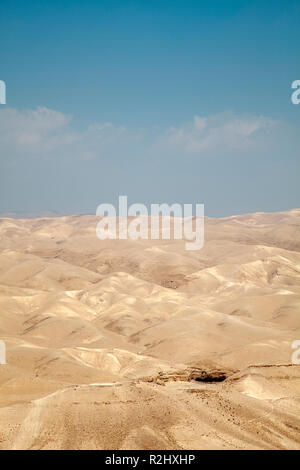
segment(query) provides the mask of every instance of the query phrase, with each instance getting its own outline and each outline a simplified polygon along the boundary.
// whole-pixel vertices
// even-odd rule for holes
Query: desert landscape
[[[187,251],[182,240],[99,240],[96,236],[97,216],[86,215],[24,219],[1,217],[0,222],[0,305],[0,339],[6,343],[6,365],[0,365],[0,449],[300,449],[300,365],[292,363],[292,342],[300,339],[300,208],[285,212],[245,214],[223,218],[205,218],[205,244],[200,251]]]

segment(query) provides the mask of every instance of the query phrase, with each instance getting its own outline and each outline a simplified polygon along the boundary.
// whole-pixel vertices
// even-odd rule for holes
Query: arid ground
[[[97,217],[91,216],[73,216],[32,219],[0,218],[0,303],[0,337],[7,347],[7,365],[0,365],[0,449],[300,449],[300,366],[292,363],[292,342],[300,339],[300,209],[279,213],[256,213],[219,219],[205,218],[205,245],[200,251],[186,251],[184,241],[174,240],[99,240],[96,236]]]

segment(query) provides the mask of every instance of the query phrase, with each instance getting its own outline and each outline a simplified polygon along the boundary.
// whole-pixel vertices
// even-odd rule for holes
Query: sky
[[[249,212],[278,211],[300,207],[300,128],[300,106],[291,103],[291,83],[300,78],[300,2],[291,0],[229,1],[166,1],[68,0],[36,1],[0,0],[0,79],[6,82],[6,105],[0,105],[0,211],[38,211],[53,210],[66,213],[95,213],[97,206],[104,202],[117,205],[118,195],[127,195],[130,203],[204,203],[206,216],[220,217]]]

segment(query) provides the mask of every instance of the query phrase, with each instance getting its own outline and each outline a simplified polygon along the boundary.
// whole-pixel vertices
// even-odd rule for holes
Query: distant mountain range
[[[22,211],[0,211],[0,218],[12,218],[21,219],[46,218],[61,217],[71,215],[75,215],[70,212],[62,212],[51,210],[46,210],[44,211],[34,211],[30,212]]]

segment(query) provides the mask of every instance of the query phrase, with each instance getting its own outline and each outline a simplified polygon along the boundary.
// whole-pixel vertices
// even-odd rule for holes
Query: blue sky
[[[284,210],[299,206],[299,145],[300,105],[291,105],[291,82],[300,78],[299,54],[300,34],[300,3],[296,1],[90,1],[2,1],[0,7],[0,78],[7,84],[7,104],[0,107],[0,162],[1,168],[0,210],[54,210],[70,212],[94,212],[101,201],[115,203],[119,194],[127,194],[130,202],[170,202],[204,203],[207,215],[221,216],[254,211]]]

